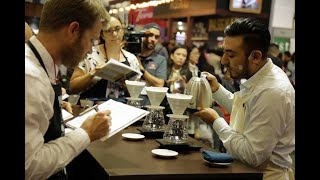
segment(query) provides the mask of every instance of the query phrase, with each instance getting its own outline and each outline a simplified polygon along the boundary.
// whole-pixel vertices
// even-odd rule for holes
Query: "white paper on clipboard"
[[[103,103],[98,106],[99,111],[108,110],[112,111],[110,115],[112,119],[111,122],[112,124],[110,128],[109,134],[99,139],[103,141],[109,138],[125,128],[129,126],[140,119],[149,114],[149,111],[144,110],[119,102],[110,99],[110,100],[107,101]],[[93,110],[89,111],[81,116],[79,116],[70,121],[66,122],[66,126],[73,128],[79,128],[86,119],[90,116],[97,113],[95,109],[91,109]]]

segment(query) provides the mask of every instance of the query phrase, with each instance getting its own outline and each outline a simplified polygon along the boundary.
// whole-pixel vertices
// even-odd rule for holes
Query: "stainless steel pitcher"
[[[212,98],[212,93],[210,85],[207,79],[206,80],[206,76],[201,74],[201,76],[199,77],[192,77],[188,82],[186,88],[186,94],[188,95],[192,95],[192,98],[189,106],[188,107],[188,108],[193,109],[197,109],[197,107],[199,107],[206,108],[211,107],[213,99]]]

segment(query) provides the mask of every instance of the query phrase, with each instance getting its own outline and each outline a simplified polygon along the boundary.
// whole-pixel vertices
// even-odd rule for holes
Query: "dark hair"
[[[196,45],[192,44],[189,46],[187,46],[187,50],[188,54],[187,55],[188,57],[186,58],[189,58],[189,56],[192,50],[196,48],[200,51],[198,47]]]
[[[293,62],[295,62],[295,52],[291,55],[291,59],[289,59]]]
[[[103,31],[108,30],[106,29],[110,27],[110,24],[107,24],[106,26],[105,24],[100,33],[99,40],[99,44],[105,44],[105,41],[102,36],[103,36]],[[110,15],[110,19],[109,22],[110,22],[112,17],[118,20],[123,28],[124,28],[123,25],[124,25],[121,18],[119,17],[121,16],[115,15]]]
[[[291,53],[289,51],[285,51],[284,54],[285,55],[288,57],[291,57]]]
[[[240,18],[236,20],[232,23],[233,24],[228,25],[224,31],[224,35],[232,37],[237,36],[243,36],[244,48],[246,48],[245,52],[248,57],[252,51],[256,49],[256,50],[260,50],[262,53],[262,57],[264,60],[267,56],[268,46],[269,48],[271,38],[270,33],[267,26],[264,24],[254,19],[250,18]]]
[[[269,47],[274,47],[278,49],[279,51],[279,45],[278,45],[274,43],[270,43]]]
[[[192,77],[192,73],[190,71],[189,68],[189,58],[188,60],[189,54],[187,46],[182,45],[178,45],[176,46],[175,46],[169,54],[169,59],[167,69],[167,77],[169,78],[170,75],[172,71],[173,61],[171,58],[171,54],[173,54],[177,49],[182,48],[187,50],[187,55],[186,60],[181,69],[180,73],[181,75],[185,75],[187,79],[187,81]],[[191,73],[191,75],[190,77],[190,73]]]

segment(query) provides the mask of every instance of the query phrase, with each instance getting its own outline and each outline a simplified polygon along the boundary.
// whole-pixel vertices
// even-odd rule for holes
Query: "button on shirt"
[[[257,84],[252,93],[245,104],[245,113],[244,130],[243,134],[239,134],[230,127],[223,118],[217,118],[213,124],[214,131],[216,131],[228,152],[236,158],[254,167],[258,166],[268,159],[273,163],[281,167],[287,168],[291,167],[292,160],[289,155],[295,148],[295,92],[288,78],[281,68],[274,65],[260,81],[256,81],[259,75],[268,64],[273,63],[269,58],[267,64],[254,75],[240,86],[240,94],[246,94],[254,84]],[[219,89],[213,94],[213,98],[230,112],[232,111],[233,94],[220,85]]]
[[[64,136],[44,144],[44,135],[48,128],[50,119],[53,115],[54,93],[51,83],[55,83],[54,63],[52,58],[48,52],[38,39],[34,35],[30,40],[41,56],[49,75],[49,77],[44,70],[27,44],[25,44],[25,179],[46,179],[57,172],[63,169],[67,164],[90,144],[90,140],[88,135],[84,130],[80,128],[69,133]]]

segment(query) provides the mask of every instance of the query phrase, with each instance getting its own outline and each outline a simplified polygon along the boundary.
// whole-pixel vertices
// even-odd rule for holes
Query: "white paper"
[[[98,76],[104,79],[114,82],[118,80],[126,75],[130,75],[131,78],[138,76],[142,76],[142,74],[141,72],[136,70],[129,66],[116,60],[111,58],[105,65],[103,65],[102,69],[94,73],[95,76]],[[134,74],[131,74],[132,73]]]
[[[71,128],[80,128],[84,121],[91,115],[93,115],[97,113],[94,109],[91,110],[81,116],[79,116],[75,118],[70,121],[67,122],[66,125]]]
[[[73,117],[73,115],[64,109],[62,109],[62,117],[64,121]]]
[[[62,97],[62,100],[64,100],[68,98],[70,96],[68,94],[64,94]]]
[[[111,115],[112,120],[111,121],[112,124],[110,128],[109,134],[108,134],[99,140],[103,141],[107,139],[140,119],[149,114],[149,111],[143,110],[123,103],[115,101],[111,99],[103,103],[98,106],[99,111],[106,110],[110,110],[111,112],[110,117]],[[79,128],[82,124],[89,116],[97,113],[94,109],[66,123],[67,126],[75,128]]]

